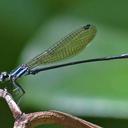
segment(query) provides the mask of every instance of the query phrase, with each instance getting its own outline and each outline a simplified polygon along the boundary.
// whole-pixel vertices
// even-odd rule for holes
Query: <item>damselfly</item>
[[[9,73],[5,72],[2,72],[0,75],[0,81],[11,81],[13,86],[17,89],[15,90],[21,90],[22,94],[22,96],[25,92],[23,88],[18,84],[16,80],[21,77],[27,75],[34,75],[42,71],[58,68],[67,66],[79,64],[84,63],[100,61],[110,60],[119,59],[128,58],[128,54],[124,54],[116,56],[106,57],[97,58],[84,60],[71,62],[62,64],[54,65],[46,67],[38,67],[41,66],[43,64],[47,64],[56,62],[72,56],[77,54],[86,47],[89,42],[95,37],[96,33],[96,27],[92,25],[88,24],[89,25],[84,26],[73,32],[68,35],[62,39],[46,50],[40,54],[35,57],[27,63],[22,65],[18,67],[14,70]]]

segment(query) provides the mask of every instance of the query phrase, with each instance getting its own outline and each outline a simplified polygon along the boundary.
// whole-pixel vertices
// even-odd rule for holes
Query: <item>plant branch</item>
[[[66,127],[67,128],[101,128],[100,126],[93,124],[89,122],[76,117],[69,114],[57,111],[51,111],[37,112],[26,114],[22,112],[21,111],[19,107],[15,102],[11,96],[7,91],[6,89],[2,90],[1,88],[0,90],[0,97],[4,98],[9,106],[10,109],[12,113],[15,120],[14,127],[12,128],[33,128],[40,125],[49,124],[54,124]]]

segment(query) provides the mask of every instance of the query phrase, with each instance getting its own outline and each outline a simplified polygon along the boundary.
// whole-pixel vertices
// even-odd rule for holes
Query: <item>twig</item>
[[[93,124],[89,122],[76,117],[68,114],[66,113],[61,112],[57,111],[49,111],[41,112],[37,112],[26,114],[21,112],[20,108],[18,106],[14,101],[11,96],[7,91],[6,89],[4,90],[0,89],[0,97],[3,97],[6,101],[9,106],[10,109],[12,113],[15,120],[14,127],[12,128],[33,128],[39,125],[50,124],[55,124],[63,126],[67,128],[101,128],[100,126]]]
[[[3,97],[6,101],[12,113],[14,118],[20,117],[22,114],[22,113],[19,107],[15,102],[12,97],[7,91],[7,89],[2,90],[1,88],[0,90],[0,97]]]
[[[49,112],[45,111],[47,112],[40,112],[32,113],[28,115],[29,120],[31,123],[28,128],[34,128],[30,126],[37,126],[43,124],[55,124],[63,126],[70,128],[102,128],[98,126],[84,120],[78,118],[74,116],[70,115],[69,114],[57,111],[47,111]]]

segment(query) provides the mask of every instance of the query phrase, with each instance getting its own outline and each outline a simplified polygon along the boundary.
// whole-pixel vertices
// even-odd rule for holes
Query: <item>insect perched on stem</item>
[[[0,81],[11,81],[13,86],[15,87],[15,90],[19,90],[22,92],[21,96],[25,93],[24,89],[18,84],[16,80],[25,75],[34,75],[42,71],[44,71],[57,68],[73,65],[84,63],[94,62],[98,61],[102,61],[118,59],[128,58],[128,54],[124,54],[117,56],[104,57],[91,59],[78,61],[71,62],[62,64],[54,65],[47,67],[38,67],[44,64],[54,63],[54,62],[62,60],[66,58],[68,58],[77,54],[85,48],[95,36],[96,34],[96,27],[93,25],[88,24],[88,25],[82,27],[71,33],[65,37],[63,38],[52,46],[35,57],[27,63],[20,66],[13,70],[9,73],[5,72],[2,72],[0,75]]]

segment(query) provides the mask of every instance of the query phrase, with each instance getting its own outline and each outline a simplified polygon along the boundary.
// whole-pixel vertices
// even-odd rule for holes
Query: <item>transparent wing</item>
[[[26,64],[29,66],[30,70],[31,69],[41,65],[42,64],[46,64],[56,62],[74,55],[78,53],[84,48],[85,48],[88,43],[93,39],[96,33],[96,27],[92,25],[86,25],[71,33],[56,43],[54,45],[43,52],[35,57]]]

